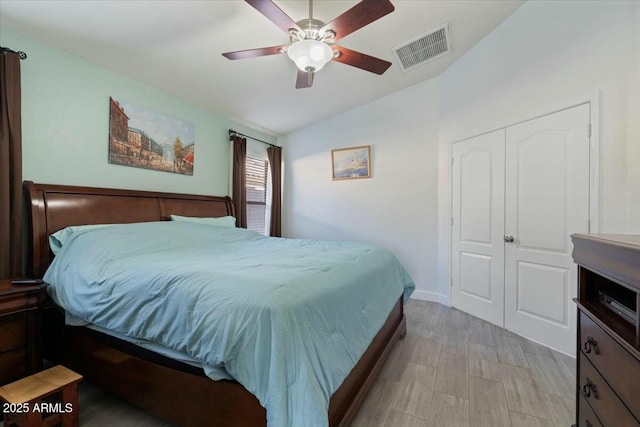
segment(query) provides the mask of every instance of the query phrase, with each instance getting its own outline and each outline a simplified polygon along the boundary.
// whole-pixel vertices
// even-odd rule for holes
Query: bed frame
[[[158,416],[181,426],[266,426],[266,412],[255,397],[236,381],[212,381],[201,370],[83,327],[63,326],[63,316],[57,315],[57,320],[45,322],[48,332],[44,335],[45,354],[61,356],[60,362],[76,370],[120,397]],[[234,214],[233,205],[229,197],[222,197],[83,187],[37,184],[27,180],[24,184],[28,202],[30,219],[28,263],[34,278],[41,278],[54,257],[48,246],[48,235],[70,225],[140,222],[169,220],[171,215],[220,217]],[[349,426],[396,341],[404,337],[407,330],[401,295],[385,323],[353,370],[331,398],[328,415],[330,426]]]

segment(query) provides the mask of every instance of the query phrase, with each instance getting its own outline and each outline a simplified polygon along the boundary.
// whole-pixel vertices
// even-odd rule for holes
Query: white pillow
[[[174,215],[171,215],[171,221],[179,221],[192,222],[211,225],[224,227],[236,228],[236,218],[232,216],[216,217],[190,217]]]

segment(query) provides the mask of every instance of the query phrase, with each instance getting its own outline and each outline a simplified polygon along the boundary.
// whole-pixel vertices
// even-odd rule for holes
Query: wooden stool
[[[62,366],[58,365],[9,384],[0,387],[0,399],[4,400],[3,406],[4,412],[4,427],[48,427],[59,424],[65,427],[78,427],[78,400],[77,383],[82,380],[82,376]],[[55,394],[60,395],[57,399]]]

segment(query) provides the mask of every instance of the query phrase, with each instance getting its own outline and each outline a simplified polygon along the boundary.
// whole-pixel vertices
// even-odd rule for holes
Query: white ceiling
[[[231,61],[221,56],[223,52],[278,45],[289,43],[288,35],[243,1],[203,0],[98,0],[94,1],[62,0],[0,0],[0,25],[76,55],[191,102],[207,110],[224,115],[272,134],[285,134],[309,124],[437,76],[452,63],[522,5],[523,1],[500,0],[444,1],[418,0],[392,0],[396,11],[338,41],[339,45],[393,62],[392,67],[381,76],[339,63],[330,63],[316,75],[312,88],[295,90],[296,67],[285,55]],[[452,53],[407,72],[401,71],[391,50],[425,32],[447,22],[451,25]],[[358,2],[351,0],[315,0],[314,18],[329,22]],[[308,17],[308,2],[300,0],[275,1],[294,21]],[[21,46],[9,46],[18,50]]]

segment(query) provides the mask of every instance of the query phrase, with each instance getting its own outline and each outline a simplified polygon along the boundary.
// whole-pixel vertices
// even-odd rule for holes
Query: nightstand
[[[0,283],[0,386],[42,369],[41,331],[41,309],[45,300],[46,293],[45,289],[46,285],[12,285],[10,279],[2,279]]]

